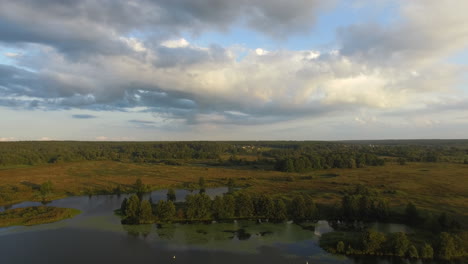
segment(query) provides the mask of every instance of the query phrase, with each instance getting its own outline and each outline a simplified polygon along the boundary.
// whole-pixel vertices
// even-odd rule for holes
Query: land
[[[55,222],[73,217],[81,212],[79,210],[68,208],[62,208],[46,206],[33,206],[35,207],[18,208],[14,209],[10,209],[0,213],[0,227],[5,227],[19,225],[29,226],[34,225],[49,223]]]
[[[199,178],[204,176],[207,187],[225,186],[229,178],[233,178],[237,186],[244,187],[246,192],[289,196],[298,192],[310,194],[318,204],[332,204],[339,203],[343,193],[355,184],[362,184],[378,192],[389,201],[392,206],[403,209],[409,200],[419,208],[437,213],[444,212],[456,216],[461,223],[468,223],[468,215],[468,165],[449,163],[409,163],[402,165],[389,163],[384,166],[353,169],[329,169],[303,173],[292,173],[244,168],[209,167],[191,164],[176,166],[160,164],[142,164],[107,161],[85,161],[22,167],[4,168],[0,169],[0,205],[14,204],[23,201],[42,201],[39,189],[42,182],[51,181],[54,186],[54,192],[47,198],[51,200],[68,196],[106,194],[115,193],[117,189],[123,192],[131,192],[135,180],[139,178],[152,189],[179,188],[194,188]]]
[[[283,203],[276,220],[292,219],[296,221],[326,219],[334,223],[345,223],[345,228],[337,227],[335,232],[323,236],[321,246],[329,252],[352,255],[367,254],[373,255],[396,254],[391,241],[404,240],[422,252],[426,244],[432,246],[442,258],[458,258],[467,255],[468,246],[460,242],[466,240],[468,224],[468,140],[413,140],[405,141],[292,142],[288,141],[268,142],[89,142],[30,142],[0,143],[0,205],[6,206],[24,201],[48,201],[69,196],[132,193],[140,193],[160,189],[202,189],[212,187],[228,186],[236,190],[234,196],[251,195],[256,214],[250,215],[253,219],[267,217],[257,207],[261,204]],[[135,194],[134,201],[122,204],[133,210],[124,210],[123,221],[127,224],[152,223],[156,221],[181,221],[207,219],[228,220],[234,218],[242,206],[230,211],[229,216],[223,215],[232,197],[218,198],[217,202],[198,195],[192,204],[174,204],[160,201],[156,204],[139,200]],[[365,228],[348,225],[357,222],[378,221],[407,224],[415,230],[408,238],[401,238],[399,234],[368,233]],[[29,219],[29,215],[46,214],[39,219],[59,219],[74,212],[57,212],[50,209],[29,209],[30,211],[12,211],[11,224],[34,223],[35,219]],[[301,203],[297,199],[301,195],[317,208],[314,218],[303,219],[294,216],[294,210],[285,210]],[[456,244],[451,256],[445,255],[442,244]],[[191,214],[189,208],[194,212],[212,210],[208,215]],[[404,253],[411,257],[410,249],[405,249]],[[365,245],[380,245],[376,249]],[[266,197],[270,202],[259,202]],[[204,203],[203,210],[196,208]]]

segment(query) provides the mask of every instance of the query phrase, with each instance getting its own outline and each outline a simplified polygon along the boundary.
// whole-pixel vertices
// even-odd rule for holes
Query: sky
[[[307,140],[468,138],[468,1],[452,0],[133,0],[0,0],[0,141],[37,140],[140,141],[181,140]]]

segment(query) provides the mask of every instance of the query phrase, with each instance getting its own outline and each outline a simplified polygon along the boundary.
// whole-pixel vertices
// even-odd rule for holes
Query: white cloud
[[[23,55],[20,53],[11,52],[8,52],[4,53],[4,56],[12,58],[20,57]]]
[[[13,141],[17,140],[13,137],[0,137],[0,142]]]
[[[160,45],[168,48],[181,48],[188,47],[190,44],[186,39],[182,38],[178,39],[170,40],[163,41]]]

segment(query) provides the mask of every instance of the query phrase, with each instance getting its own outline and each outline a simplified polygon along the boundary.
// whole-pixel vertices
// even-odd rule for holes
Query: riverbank
[[[0,213],[0,227],[4,227],[22,225],[27,226],[36,225],[55,222],[66,219],[71,218],[81,213],[81,211],[76,209],[70,208],[62,208],[46,206],[34,206],[32,207],[10,209]]]

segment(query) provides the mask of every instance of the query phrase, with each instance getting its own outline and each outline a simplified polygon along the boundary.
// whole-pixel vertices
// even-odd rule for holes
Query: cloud
[[[154,121],[140,120],[130,120],[127,122],[138,124],[146,125],[151,124],[155,124],[155,122]]]
[[[76,114],[72,115],[72,118],[79,119],[92,119],[97,117],[98,116],[87,114]]]
[[[15,65],[0,64],[0,105],[16,108],[55,110],[60,109],[79,109],[99,111],[137,111],[151,112],[157,121],[129,120],[132,124],[152,127],[188,125],[260,125],[304,118],[315,118],[353,112],[368,109],[389,115],[416,109],[439,109],[433,102],[437,98],[441,108],[447,108],[453,100],[460,97],[461,76],[467,69],[444,61],[447,57],[466,48],[468,43],[466,3],[458,1],[398,1],[398,18],[385,24],[371,21],[341,27],[337,32],[338,50],[321,49],[290,50],[258,47],[252,50],[245,46],[240,53],[238,46],[198,45],[181,36],[193,36],[214,30],[227,31],[234,27],[245,27],[271,37],[272,41],[298,34],[309,34],[318,15],[331,5],[324,1],[306,0],[291,0],[215,1],[211,0],[155,1],[64,1],[52,0],[42,1],[0,1],[0,42],[17,45],[26,51],[23,56],[17,57]],[[374,119],[358,117],[351,122],[372,123]],[[95,115],[77,115],[72,118],[94,118]],[[455,104],[455,110],[465,109],[462,104]]]
[[[19,57],[23,55],[19,53],[10,52],[7,52],[3,54],[5,55],[4,56],[12,58]]]
[[[14,141],[17,140],[13,137],[0,137],[0,142]]]

